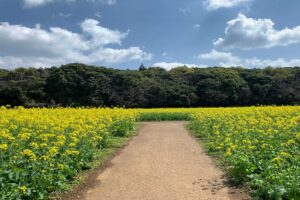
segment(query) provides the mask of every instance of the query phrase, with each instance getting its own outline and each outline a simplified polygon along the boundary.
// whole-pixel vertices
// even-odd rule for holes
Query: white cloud
[[[90,59],[95,60],[101,60],[102,62],[109,63],[118,63],[130,61],[135,60],[141,60],[139,61],[146,60],[151,60],[152,58],[152,54],[149,54],[144,52],[138,47],[131,47],[127,49],[117,49],[107,48],[101,49],[97,51],[90,55]]]
[[[247,3],[253,1],[251,0],[206,0],[203,2],[203,6],[208,10],[216,10],[222,8],[229,8],[239,6],[239,5]]]
[[[23,0],[23,1],[25,8],[32,8],[42,6],[48,3],[50,3],[54,1],[52,0]]]
[[[268,48],[279,46],[287,46],[291,44],[300,43],[300,26],[297,26],[291,29],[287,28],[280,30],[276,30],[274,27],[274,23],[269,19],[259,19],[247,18],[244,14],[239,14],[237,18],[227,22],[227,26],[225,30],[225,37],[221,38],[214,42],[214,46],[226,49],[231,49],[236,48],[245,49]]]
[[[183,13],[186,14],[191,12],[191,9],[188,7],[180,7],[178,10],[179,13]]]
[[[89,2],[94,2],[92,3],[98,2],[109,5],[113,5],[116,4],[116,0],[86,0]]]
[[[232,55],[232,53],[228,52],[222,52],[214,50],[211,51],[211,52],[203,54],[198,55],[197,57],[198,59],[213,60],[219,61],[222,66],[226,66],[227,64],[234,65],[240,65],[238,64],[242,61],[236,56]]]
[[[193,27],[196,31],[197,30],[202,26],[199,24],[194,24]]]
[[[72,14],[70,13],[65,13],[61,12],[57,14],[54,14],[51,16],[55,17],[68,18],[72,16]]]
[[[33,28],[20,25],[12,25],[8,23],[0,23],[0,63],[5,67],[30,66],[48,66],[64,64],[71,62],[98,63],[107,64],[124,62],[134,60],[150,60],[153,55],[146,53],[138,47],[131,47],[123,49],[114,49],[105,47],[110,44],[121,44],[122,40],[128,35],[128,32],[123,33],[117,30],[111,30],[100,25],[98,21],[91,19],[87,19],[81,23],[82,33],[75,33],[68,30],[57,27],[52,27],[48,30],[42,29],[40,25],[37,25]]]
[[[244,62],[245,64],[243,65],[250,67],[264,67],[268,66],[277,67],[289,67],[300,66],[300,59],[293,59],[287,60],[283,58],[273,59],[275,60],[269,59],[262,59],[252,58],[250,59],[245,59]]]
[[[102,0],[102,3],[105,3],[109,5],[113,5],[116,4],[116,0]]]
[[[52,59],[54,58],[40,57],[23,57],[5,56],[1,57],[0,55],[0,68],[5,69],[13,69],[17,67],[46,67],[45,64],[46,63],[47,63],[47,67],[54,66],[58,66],[62,64],[67,64],[67,62],[62,58]]]
[[[27,8],[33,8],[43,6],[50,3],[54,2],[58,2],[62,1],[67,2],[74,2],[77,0],[23,0],[24,7]],[[87,2],[96,3],[98,2],[103,4],[112,5],[116,4],[116,0],[86,0]]]
[[[98,11],[98,12],[95,13],[95,17],[100,18],[102,18],[102,13]]]
[[[92,19],[86,19],[81,25],[83,32],[91,36],[92,38],[89,42],[89,46],[101,46],[109,44],[121,44],[121,41],[127,36],[129,31],[122,33],[116,30],[111,30],[107,28],[103,27],[99,25],[99,21]]]
[[[243,59],[237,56],[236,56],[229,52],[221,52],[214,50],[213,50],[209,53],[197,55],[199,56],[195,57],[201,60],[211,60],[216,62],[215,65],[225,67],[238,66],[242,66],[250,68],[257,67],[255,68],[260,68],[268,66],[277,67],[287,67],[300,66],[300,59],[295,59],[287,60],[283,58],[273,59],[260,59],[256,58],[256,57]]]
[[[188,64],[181,63],[175,62],[171,63],[167,62],[161,62],[153,64],[153,67],[159,67],[163,68],[167,70],[171,70],[173,68],[184,66],[191,68],[194,67],[205,67],[204,65]]]

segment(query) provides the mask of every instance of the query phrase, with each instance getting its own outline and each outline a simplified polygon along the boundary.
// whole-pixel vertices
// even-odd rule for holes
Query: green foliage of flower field
[[[196,109],[188,109],[184,108],[178,109],[174,108],[170,108],[168,109],[136,109],[139,114],[138,115],[138,120],[141,121],[188,121],[192,118],[191,117],[190,113]]]

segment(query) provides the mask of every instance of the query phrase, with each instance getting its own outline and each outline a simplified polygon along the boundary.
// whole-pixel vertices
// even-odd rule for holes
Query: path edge
[[[113,152],[108,153],[107,157],[100,161],[99,165],[91,169],[82,172],[78,174],[75,178],[75,180],[79,178],[78,183],[74,183],[74,185],[70,184],[71,185],[70,189],[65,190],[67,191],[63,191],[60,193],[55,193],[51,199],[56,200],[80,200],[84,199],[85,193],[94,183],[96,178],[104,171],[109,167],[111,166],[111,160],[115,158],[117,156],[122,153],[122,152],[140,132],[140,131],[145,125],[144,123],[138,122],[136,124],[136,128],[132,132],[127,138],[124,138],[124,140],[120,146],[121,147],[114,147],[110,149]],[[91,163],[96,162],[100,160],[95,160]]]
[[[222,159],[218,157],[218,155],[209,154],[207,146],[208,141],[204,141],[199,137],[197,137],[193,130],[189,127],[191,121],[188,121],[188,123],[184,125],[185,128],[190,137],[196,142],[203,151],[203,153],[207,155],[218,169],[224,173],[226,179],[229,181],[227,186],[235,190],[239,190],[241,192],[240,193],[244,199],[252,199],[253,197],[250,192],[249,187],[248,189],[246,185],[238,185],[233,182],[232,178],[228,172],[227,168],[226,170],[226,165],[222,164],[221,160]]]

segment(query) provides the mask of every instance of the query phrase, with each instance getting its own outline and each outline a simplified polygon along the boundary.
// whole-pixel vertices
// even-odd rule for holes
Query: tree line
[[[35,107],[54,107],[58,106],[73,107],[83,106],[104,107],[109,107],[118,106],[132,108],[141,107],[145,108],[162,107],[203,107],[269,105],[295,105],[300,103],[300,67],[275,68],[269,67],[262,69],[224,68],[219,67],[201,68],[188,68],[184,66],[167,71],[162,68],[156,67],[146,68],[142,66],[139,70],[123,70],[92,66],[76,63],[60,66],[59,67],[45,68],[18,68],[12,71],[8,70],[0,70],[0,105]]]

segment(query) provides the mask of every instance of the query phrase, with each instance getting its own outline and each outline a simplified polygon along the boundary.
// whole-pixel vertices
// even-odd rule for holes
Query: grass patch
[[[100,149],[96,152],[93,159],[94,161],[89,164],[89,168],[92,169],[92,170],[103,166],[106,160],[110,159],[113,154],[118,150],[123,147],[125,143],[129,140],[130,136],[124,137],[112,136],[112,137],[108,139],[110,140],[107,146],[107,147]]]
[[[182,112],[141,112],[138,117],[138,121],[187,121],[191,120],[190,113]]]
[[[210,140],[207,138],[206,138],[193,127],[193,121],[190,121],[188,125],[186,127],[189,132],[195,139],[202,148],[207,155],[213,158],[218,167],[219,167],[223,170],[226,171],[226,164],[223,155],[219,152],[214,151],[210,151]]]

